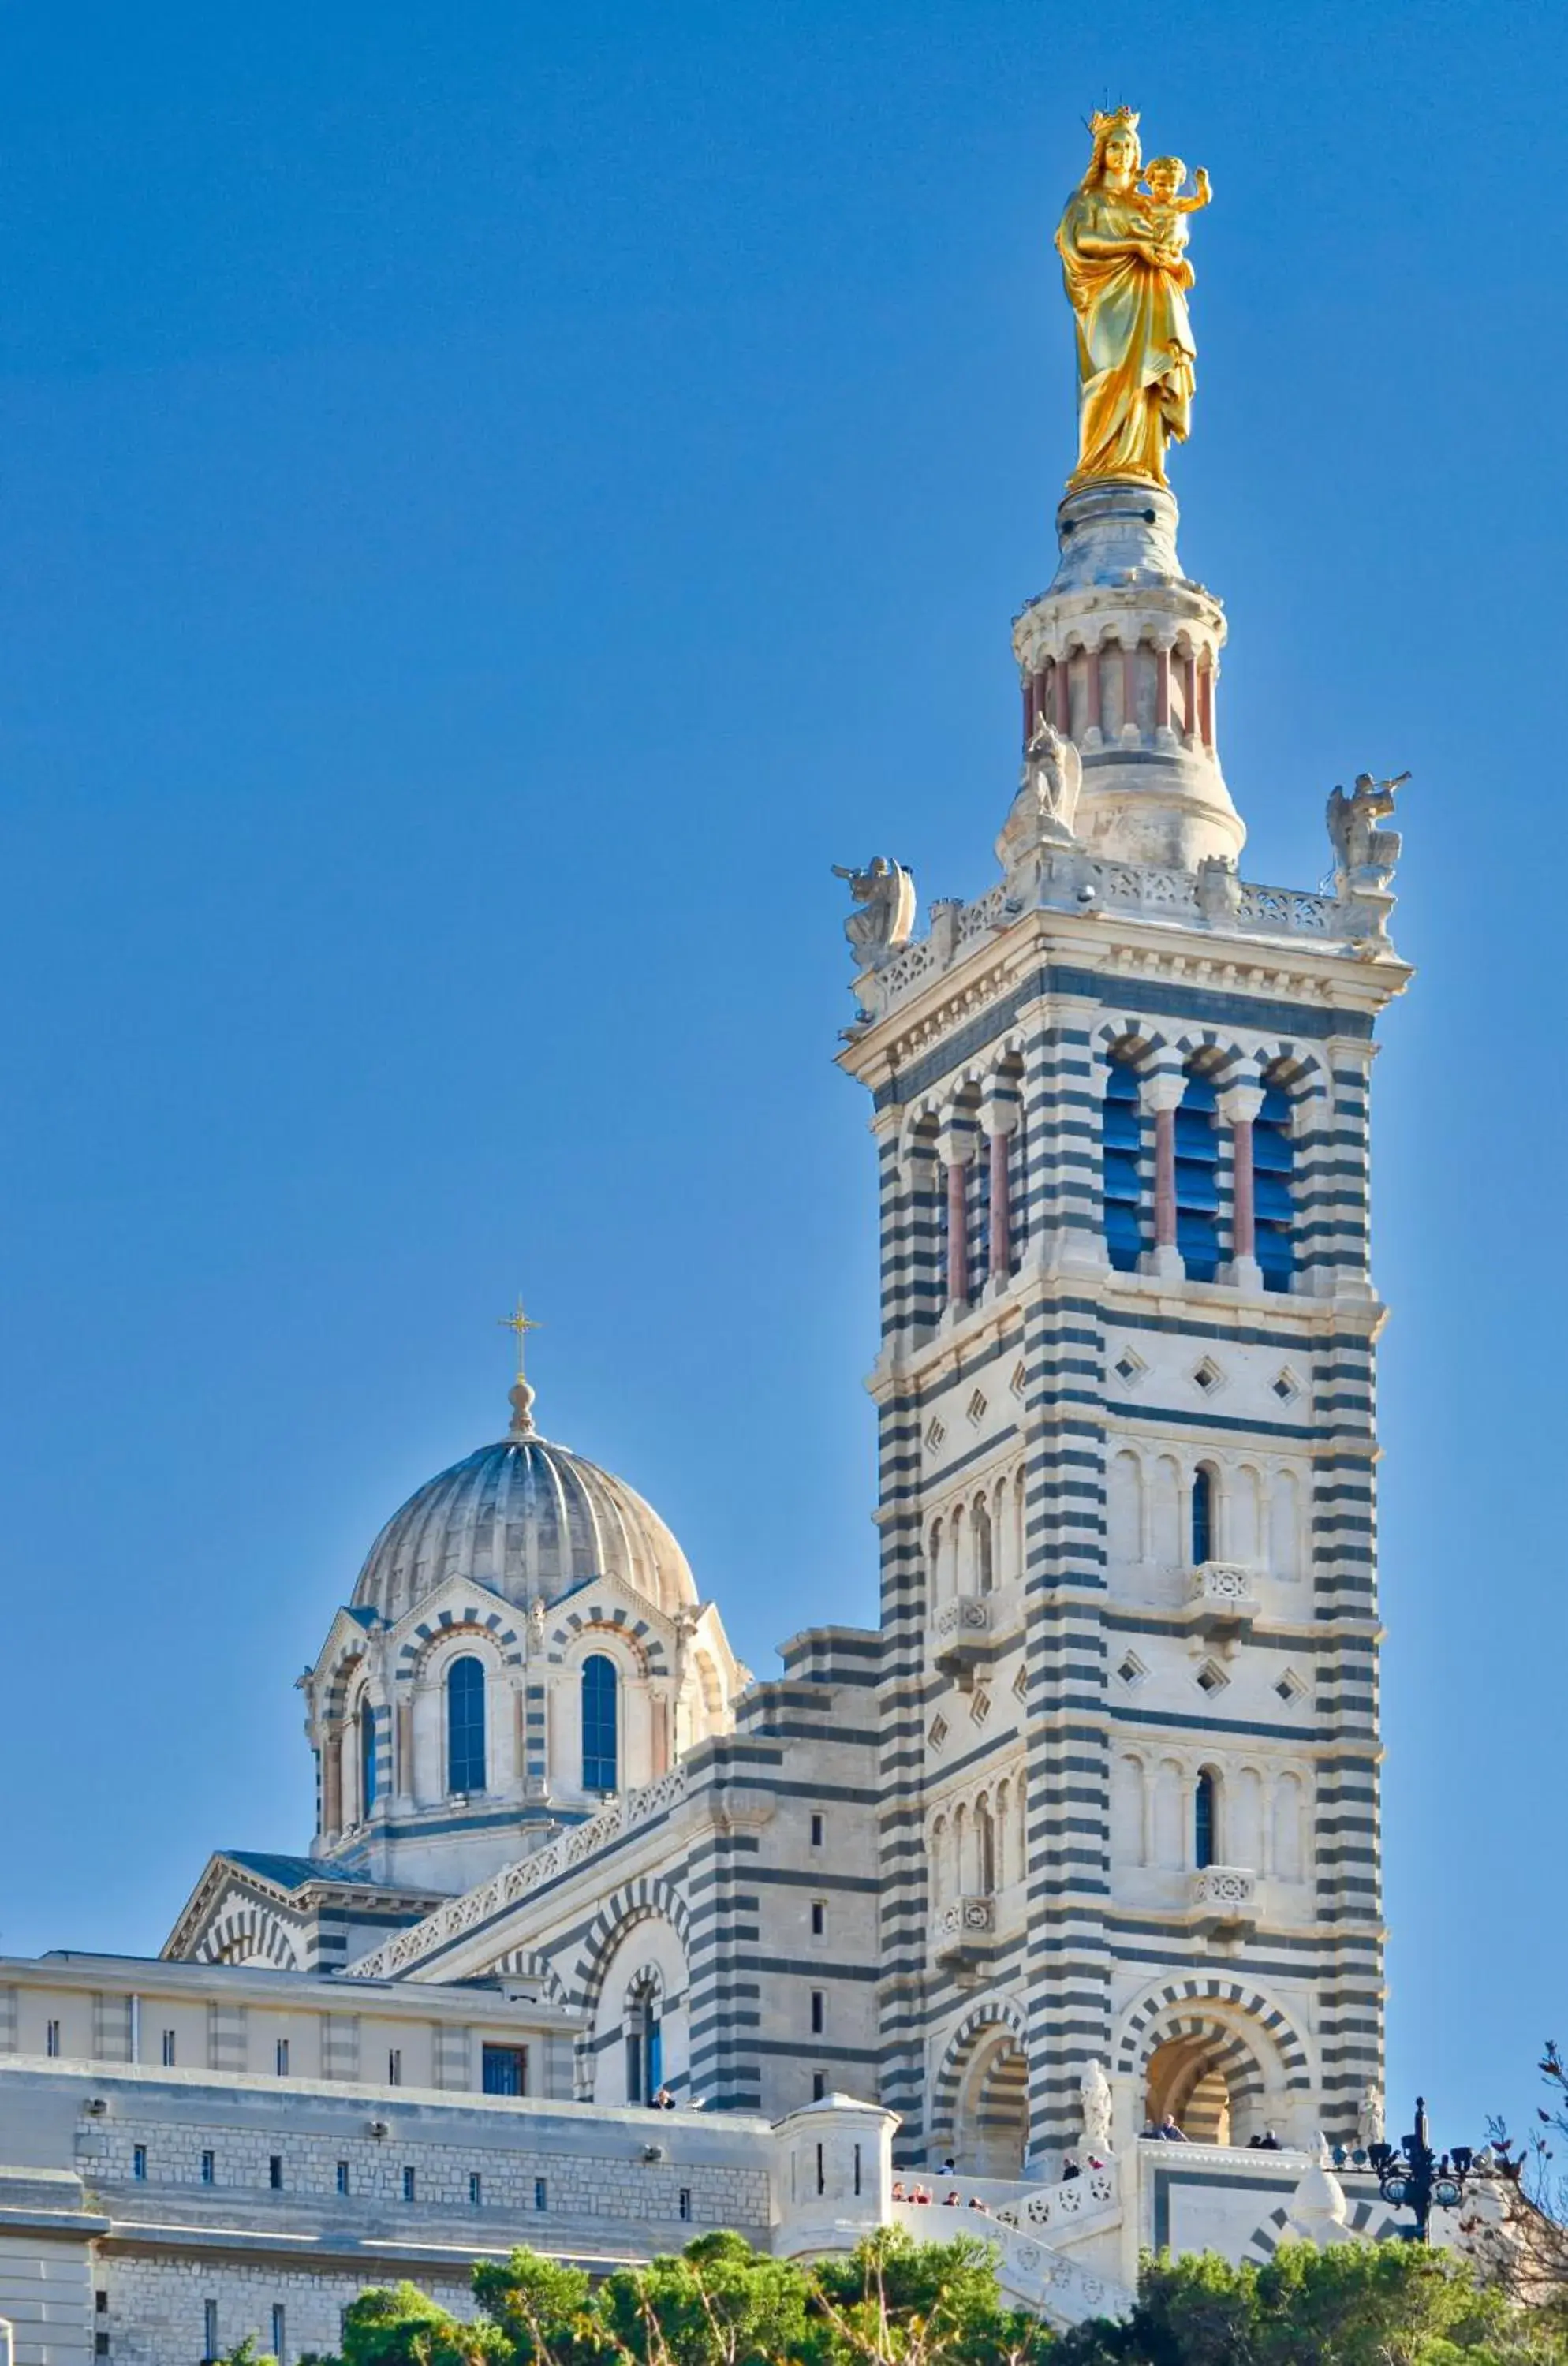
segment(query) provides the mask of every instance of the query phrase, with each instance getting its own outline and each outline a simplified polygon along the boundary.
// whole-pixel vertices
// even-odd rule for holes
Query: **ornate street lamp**
[[[1432,2207],[1457,2208],[1475,2162],[1471,2147],[1457,2146],[1438,2157],[1431,2148],[1425,2100],[1417,2097],[1415,2131],[1403,2139],[1403,2151],[1382,2142],[1367,2147],[1367,2158],[1378,2177],[1381,2196],[1396,2209],[1409,2209],[1415,2216],[1415,2227],[1402,2230],[1407,2239],[1427,2242]]]

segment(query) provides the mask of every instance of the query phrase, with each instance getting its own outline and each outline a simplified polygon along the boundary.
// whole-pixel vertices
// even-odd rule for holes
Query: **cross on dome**
[[[498,1318],[498,1327],[506,1327],[514,1334],[516,1347],[516,1374],[514,1383],[509,1394],[513,1410],[510,1431],[512,1437],[525,1438],[536,1435],[532,1413],[536,1392],[526,1380],[525,1367],[525,1338],[528,1333],[543,1326],[526,1315],[520,1292],[513,1312],[509,1317]]]

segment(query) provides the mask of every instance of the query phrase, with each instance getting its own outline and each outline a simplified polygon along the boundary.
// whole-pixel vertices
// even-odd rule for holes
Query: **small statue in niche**
[[[1358,2147],[1369,2151],[1372,2146],[1383,2144],[1385,2125],[1384,2107],[1382,2094],[1375,2080],[1369,2080],[1358,2104],[1356,2131]]]
[[[531,1655],[543,1653],[546,1640],[547,1606],[543,1597],[536,1596],[530,1603],[527,1610],[528,1638]]]
[[[1092,2058],[1086,2066],[1080,2080],[1079,2099],[1083,2146],[1086,2152],[1102,2155],[1110,2151],[1111,2144],[1112,2099],[1110,2085],[1101,2063]]]
[[[1337,785],[1327,804],[1325,819],[1336,859],[1337,877],[1341,893],[1361,887],[1382,892],[1389,886],[1400,856],[1402,841],[1398,831],[1380,829],[1376,825],[1394,814],[1396,792],[1411,778],[1409,772],[1381,783],[1366,772],[1357,776],[1351,795]]]
[[[1010,893],[1023,884],[1032,858],[1044,849],[1072,849],[1077,844],[1073,828],[1082,783],[1082,765],[1077,747],[1041,715],[1031,736],[1018,791],[996,845],[997,857],[1007,877]]]
[[[831,865],[833,875],[848,883],[856,908],[846,918],[843,930],[859,970],[879,967],[911,940],[915,918],[915,884],[911,872],[889,858],[878,854],[863,869]]]

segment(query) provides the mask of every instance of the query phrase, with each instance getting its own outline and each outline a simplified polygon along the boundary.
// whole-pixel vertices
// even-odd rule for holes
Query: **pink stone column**
[[[1026,750],[1032,738],[1035,719],[1035,678],[1032,672],[1024,672],[1021,682],[1022,720],[1022,741]]]
[[[1183,662],[1184,697],[1183,737],[1193,738],[1198,734],[1197,659],[1190,651],[1185,655]]]
[[[1233,1256],[1253,1258],[1256,1238],[1253,1147],[1253,1122],[1250,1118],[1234,1122],[1231,1129],[1233,1166],[1233,1210],[1232,1214]]]
[[[1136,728],[1136,664],[1137,644],[1124,642],[1122,646],[1122,698],[1123,728],[1130,727]]]
[[[1101,656],[1099,648],[1089,648],[1085,651],[1086,671],[1086,732],[1092,730],[1098,733],[1101,727]]]
[[[948,1301],[951,1306],[966,1306],[969,1299],[969,1268],[967,1233],[967,1189],[968,1160],[954,1157],[947,1162]]]
[[[1177,1209],[1175,1177],[1175,1108],[1160,1107],[1155,1111],[1155,1247],[1174,1247],[1177,1238]]]
[[[1162,643],[1156,646],[1156,730],[1169,729],[1171,717],[1171,650],[1168,645]]]
[[[990,1279],[1006,1279],[1011,1270],[1011,1238],[1010,1192],[1010,1167],[1009,1133],[999,1129],[989,1135],[989,1220],[988,1270]]]
[[[1065,652],[1057,661],[1055,670],[1055,727],[1064,737],[1068,736],[1070,729],[1070,660]]]
[[[1199,678],[1200,713],[1200,728],[1202,743],[1212,750],[1214,745],[1213,722],[1213,667],[1211,659],[1201,667]]]

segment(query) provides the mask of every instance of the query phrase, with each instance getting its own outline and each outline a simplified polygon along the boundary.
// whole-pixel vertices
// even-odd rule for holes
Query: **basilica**
[[[502,1430],[395,1510],[334,1606],[300,1694],[316,1776],[316,1830],[212,1854],[157,1960],[66,1955],[0,1962],[0,2301],[23,2365],[213,2359],[248,2332],[282,2361],[335,2345],[342,2305],[365,2284],[407,2275],[462,2308],[470,2263],[524,2242],[590,2264],[648,2257],[716,2224],[799,2256],[903,2218],[935,2235],[983,2203],[1007,2290],[1061,2322],[1124,2305],[1144,2246],[1264,2255],[1285,2230],[1338,2241],[1384,2230],[1374,2181],[1323,2165],[1383,2133],[1373,1354],[1383,1313],[1369,1262],[1368,1102],[1378,1020],[1409,976],[1391,943],[1396,784],[1364,776],[1329,800],[1331,876],[1301,889],[1246,877],[1243,820],[1221,766],[1223,605],[1183,570],[1164,455],[1185,434],[1194,385],[1182,247],[1143,185],[1134,117],[1095,117],[1093,161],[1058,233],[1085,375],[1078,466],[1057,512],[1055,572],[1013,621],[1021,769],[973,826],[996,842],[994,884],[919,912],[909,873],[881,856],[846,876],[854,998],[837,1061],[863,1095],[881,1208],[880,1307],[870,1309],[882,1581],[863,1621],[783,1639],[780,1674],[753,1678],[658,1511],[550,1427],[521,1368]],[[1160,314],[1158,365],[1121,352],[1130,272]]]

